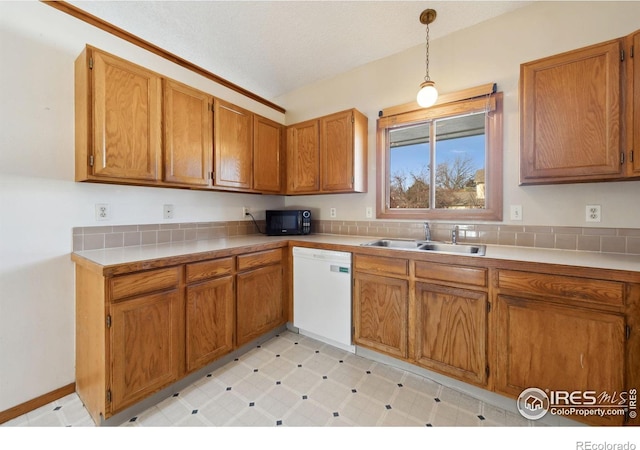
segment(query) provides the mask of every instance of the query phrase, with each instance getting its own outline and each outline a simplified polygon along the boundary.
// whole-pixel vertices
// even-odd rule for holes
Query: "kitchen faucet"
[[[431,232],[430,227],[428,222],[426,222],[424,223],[425,239],[427,241],[431,241]]]
[[[451,235],[452,240],[452,244],[457,244],[458,232],[458,227],[459,226],[455,225],[452,230]]]

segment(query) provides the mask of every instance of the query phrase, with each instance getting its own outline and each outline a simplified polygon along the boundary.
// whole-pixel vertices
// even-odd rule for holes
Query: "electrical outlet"
[[[248,219],[249,212],[249,208],[247,207],[243,207],[242,210],[242,218],[244,219]]]
[[[586,205],[585,218],[586,222],[601,222],[601,205]]]
[[[98,221],[105,221],[110,220],[110,209],[109,204],[95,204],[95,220]]]
[[[330,208],[330,216],[331,218],[335,218],[337,217],[336,208]]]
[[[511,205],[510,208],[510,219],[516,221],[522,221],[522,206],[520,205]]]
[[[174,217],[174,206],[170,204],[165,204],[163,207],[163,215],[164,219],[173,219]]]

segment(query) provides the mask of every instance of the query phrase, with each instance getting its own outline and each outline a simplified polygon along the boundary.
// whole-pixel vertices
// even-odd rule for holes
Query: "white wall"
[[[74,268],[70,259],[72,227],[84,226],[177,222],[194,222],[240,220],[242,205],[257,210],[281,207],[284,203],[283,197],[79,183],[74,183],[74,60],[87,43],[227,100],[282,123],[284,115],[92,27],[39,2],[4,2],[0,3],[0,298],[0,412],[73,382],[75,353],[74,340]],[[95,222],[94,203],[110,203],[113,218],[110,222]],[[175,218],[169,222],[162,219],[162,206],[165,202],[175,205]]]
[[[584,220],[586,204],[602,204],[603,221],[596,226],[640,228],[640,181],[519,187],[519,116],[518,93],[519,67],[521,63],[627,35],[640,27],[640,2],[553,2],[539,2],[437,40],[430,42],[430,75],[442,94],[495,81],[504,94],[504,223],[530,225],[589,226]],[[336,207],[338,220],[365,220],[365,207],[375,207],[375,129],[379,110],[413,101],[424,74],[424,44],[404,52],[372,63],[334,78],[310,85],[275,99],[276,103],[286,108],[287,125],[354,106],[369,118],[369,188],[367,194],[352,194],[287,198],[286,204],[304,204],[320,211],[320,218],[328,220],[330,207]],[[508,209],[511,204],[523,205],[523,222],[510,222]],[[431,26],[434,30],[444,17],[439,17]],[[416,27],[422,26],[416,18]]]

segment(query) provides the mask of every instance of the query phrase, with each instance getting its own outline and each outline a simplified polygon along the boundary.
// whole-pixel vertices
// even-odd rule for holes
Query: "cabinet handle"
[[[620,155],[620,163],[621,165],[624,164],[625,159],[624,152],[621,152]]]

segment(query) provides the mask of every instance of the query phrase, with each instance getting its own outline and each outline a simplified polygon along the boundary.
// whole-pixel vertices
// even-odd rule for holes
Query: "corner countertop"
[[[293,241],[315,244],[359,247],[362,244],[377,239],[372,237],[320,234],[302,236],[272,236],[252,235],[193,241],[81,251],[72,253],[75,257],[87,260],[102,267],[108,267],[139,262],[209,253],[236,248],[282,243]],[[486,255],[482,256],[469,255],[468,258],[482,258],[565,265],[579,267],[628,271],[640,273],[640,255],[592,252],[569,250],[493,245],[486,245]]]

